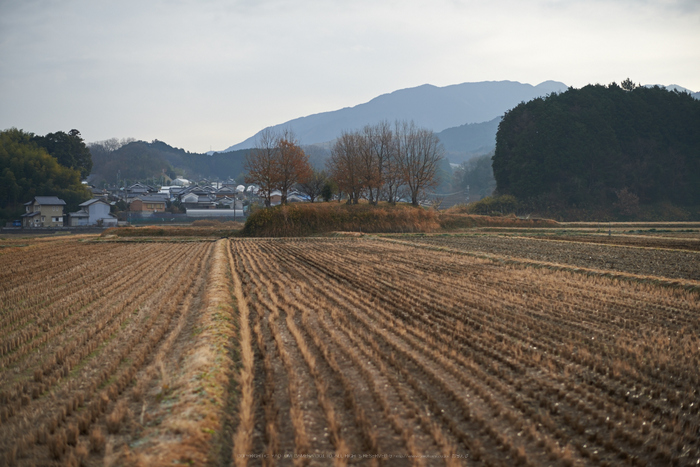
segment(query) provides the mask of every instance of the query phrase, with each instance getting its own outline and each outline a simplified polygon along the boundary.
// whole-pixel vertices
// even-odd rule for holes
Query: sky
[[[578,88],[591,84],[608,84],[629,78],[640,84],[676,84],[695,92],[700,91],[700,0],[294,0],[0,0],[0,130],[13,127],[37,134],[78,129],[87,143],[114,138],[156,139],[191,152],[222,150],[247,138],[263,128],[303,116],[358,105],[384,93],[425,84],[440,86],[470,82],[510,80],[535,85],[550,79]]]

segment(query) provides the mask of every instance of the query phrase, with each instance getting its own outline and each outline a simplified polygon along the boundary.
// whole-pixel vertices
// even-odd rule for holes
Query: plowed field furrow
[[[284,257],[277,255],[278,260],[289,268],[290,273],[295,279],[296,287],[290,291],[296,299],[295,303],[304,305],[299,308],[302,314],[303,329],[309,336],[342,386],[352,393],[353,381],[357,384],[362,380],[372,394],[373,402],[379,405],[395,432],[403,440],[406,452],[415,456],[412,460],[418,465],[422,464],[419,456],[422,451],[417,446],[413,431],[407,428],[395,414],[402,412],[397,409],[399,404],[410,404],[412,410],[419,414],[417,407],[406,395],[404,390],[393,395],[388,388],[389,383],[394,390],[400,389],[394,377],[387,373],[385,366],[372,357],[368,361],[358,355],[347,342],[348,336],[342,336],[336,331],[336,327],[326,321],[328,314],[337,315],[337,309],[326,301],[308,301],[308,294],[314,287],[309,281],[312,275],[311,271],[298,270],[296,265]],[[351,452],[357,452],[362,445],[358,443],[351,443]],[[421,439],[423,444],[430,441]],[[334,352],[336,348],[341,352]],[[432,450],[437,446],[431,446]]]
[[[381,452],[388,452],[396,455],[396,444],[401,442],[396,439],[396,434],[382,430],[378,430],[371,428],[385,425],[387,421],[381,418],[381,414],[362,410],[355,413],[355,422],[361,430],[366,431],[361,435],[363,444],[354,447],[377,455]],[[359,384],[361,380],[356,368],[351,367],[341,372],[337,361],[327,349],[324,353],[321,349],[325,358],[330,359],[329,364],[332,368],[338,365],[336,372],[346,392],[345,398],[349,398],[351,407],[372,406],[375,402],[363,384]],[[317,340],[321,347],[325,348],[325,343]],[[307,327],[305,329],[307,333],[315,332]],[[336,405],[342,408],[343,404],[340,400]],[[349,382],[354,381],[354,386]],[[365,432],[369,429],[369,433]]]
[[[297,361],[304,361],[313,382],[306,382],[307,388],[311,383],[315,386],[320,408],[307,403],[305,409],[306,431],[315,455],[323,454],[336,456],[336,463],[342,465],[346,460],[348,449],[345,439],[339,430],[338,410],[342,410],[348,396],[351,397],[351,405],[359,409],[361,406],[357,401],[353,402],[354,396],[329,390],[329,385],[319,367],[321,361],[301,332],[309,329],[304,329],[297,313],[299,309],[293,300],[290,301],[290,292],[275,279],[266,284],[258,283],[258,287],[264,287],[271,300],[267,301],[267,307],[283,309],[286,317],[279,330],[290,332],[297,346],[288,346],[289,353]],[[373,442],[378,442],[371,424],[363,423],[368,414],[355,410],[355,425],[359,424],[360,440],[371,451],[377,454],[377,448],[372,448]],[[258,276],[261,272],[260,265],[254,262],[249,266]],[[341,384],[347,389],[347,375],[341,375]],[[352,422],[354,418],[345,416],[342,419]],[[320,419],[319,414],[324,414],[325,421]],[[284,342],[289,343],[292,338],[287,338]],[[274,265],[270,265],[269,269],[276,269]],[[363,445],[356,443],[355,448]],[[358,438],[357,432],[352,437]],[[273,278],[275,273],[270,271]],[[370,433],[366,432],[369,426]]]
[[[113,250],[98,248],[105,245],[93,246],[88,253],[88,260],[72,268],[81,270],[77,273],[63,270],[59,273],[48,273],[49,280],[44,283],[25,283],[20,287],[9,289],[15,298],[1,301],[5,304],[3,311],[3,328],[8,332],[23,325],[29,320],[42,318],[45,308],[59,300],[65,303],[70,303],[87,289],[99,290],[114,281],[125,261],[134,256]],[[59,264],[67,259],[72,259],[64,256],[54,262]],[[42,289],[41,295],[35,292]],[[146,255],[141,258],[147,258],[151,255]],[[41,275],[48,274],[44,270]]]
[[[262,379],[256,384],[264,390],[262,404],[265,409],[265,419],[261,421],[265,436],[265,451],[269,456],[262,459],[264,465],[272,465],[276,463],[276,458],[283,453],[299,454],[299,450],[308,448],[303,423],[298,414],[299,409],[296,394],[290,394],[290,389],[294,383],[290,384],[289,379],[294,376],[286,366],[280,354],[286,351],[285,346],[280,347],[275,335],[271,321],[276,319],[264,304],[268,290],[257,288],[252,276],[245,266],[251,263],[250,252],[244,250],[238,252],[241,256],[241,269],[243,292],[255,316],[253,328],[258,345],[258,351],[264,361]],[[301,441],[302,446],[296,447],[295,440]],[[298,418],[293,420],[293,410]],[[292,408],[295,402],[297,408]]]
[[[418,372],[423,374],[431,372],[426,365],[418,364]],[[426,391],[424,387],[422,387],[422,383],[417,383],[418,379],[413,378],[414,383],[419,385],[417,389],[423,394],[426,394]],[[370,325],[365,327],[365,332],[372,332],[368,330],[378,327]],[[439,407],[440,403],[436,401],[432,402],[433,407]],[[373,336],[370,341],[374,342],[376,340],[377,336]],[[353,298],[347,297],[342,297],[348,300],[353,300]],[[386,352],[383,349],[378,351],[382,354]],[[403,350],[402,348],[404,356],[407,355],[404,348]],[[340,303],[334,303],[334,306],[338,306]],[[358,305],[358,302],[353,304]],[[450,411],[445,410],[446,413]],[[411,373],[408,374],[410,377]],[[355,309],[355,313],[357,312]],[[396,365],[396,363],[393,364]]]
[[[684,250],[672,250],[602,245],[578,242],[565,242],[522,237],[484,236],[458,236],[448,237],[426,236],[410,238],[412,242],[465,250],[502,255],[603,270],[618,271],[644,275],[683,279],[700,280],[700,252]]]
[[[629,387],[633,387],[633,384],[630,384]]]
[[[40,366],[44,377],[50,377],[49,372],[52,366],[60,368],[65,360],[70,360],[70,354],[77,352],[76,346],[93,346],[101,341],[94,339],[95,334],[114,333],[114,320],[119,327],[130,315],[127,309],[130,305],[140,300],[140,296],[150,292],[148,283],[143,280],[146,274],[150,274],[150,279],[157,282],[169,274],[168,268],[182,259],[184,252],[167,252],[159,261],[158,256],[159,252],[154,252],[151,261],[161,267],[155,275],[146,268],[141,269],[142,263],[135,262],[141,272],[128,276],[129,280],[110,288],[104,287],[108,291],[90,295],[85,302],[80,302],[73,306],[63,308],[60,312],[65,318],[47,329],[44,334],[39,328],[33,333],[35,337],[21,348],[4,359],[5,365],[13,364],[21,365],[25,372],[31,374],[39,362],[45,362]],[[55,318],[54,306],[49,306],[44,313]],[[52,364],[50,360],[46,361],[46,355],[56,355],[58,361]],[[88,328],[76,327],[76,323],[80,323]],[[35,349],[39,349],[39,353],[28,354]],[[77,335],[73,336],[72,330],[76,330]],[[63,348],[66,342],[69,348]],[[116,300],[121,295],[123,300]],[[128,295],[123,294],[128,290]],[[29,357],[28,361],[23,359]]]
[[[449,392],[447,398],[454,397],[454,390],[449,389],[445,383],[431,372],[431,368],[438,363],[433,361],[432,362],[420,364],[413,370],[422,375],[430,375],[435,383],[444,387]],[[405,347],[398,347],[394,346],[394,350],[401,352],[405,358],[410,360],[403,360],[403,365],[398,366],[403,369],[406,364],[410,365],[416,361],[411,362],[412,358],[411,355],[417,355],[414,353],[408,352]],[[453,413],[447,408],[451,405],[445,401],[439,402],[428,395],[429,400],[433,400],[432,405],[435,407],[444,407],[445,409],[441,409],[448,413]],[[365,332],[373,332],[370,330],[384,327],[380,324],[373,325],[364,322],[365,328]],[[374,345],[379,340],[377,335],[373,335],[367,340]],[[425,398],[428,393],[425,387],[417,387],[417,389]],[[398,334],[402,335],[405,340],[408,337],[404,330],[395,329],[394,332],[398,331]],[[412,349],[418,349],[422,346],[417,342],[413,342]],[[377,349],[379,354],[390,353],[384,349]],[[483,406],[488,408],[482,409],[484,413],[488,412],[490,417],[490,410],[487,406]],[[347,321],[343,325],[344,328],[352,327]],[[360,331],[356,329],[351,333],[356,336]],[[477,415],[472,409],[472,417]],[[357,307],[361,307],[359,303],[354,303]],[[454,420],[452,423],[448,422],[449,425],[454,426]],[[342,297],[348,300],[353,300],[347,297]],[[356,307],[354,315],[358,314]],[[461,433],[457,433],[458,436],[463,437]],[[479,423],[483,423],[483,416]],[[498,446],[498,442],[503,440],[497,440],[496,446]],[[413,377],[414,382],[419,380]],[[495,432],[496,430],[492,428],[490,431]],[[334,306],[338,306],[338,303],[334,303]],[[485,429],[489,432],[489,426]],[[445,373],[442,378],[446,378]],[[342,302],[342,298],[338,298]],[[373,307],[375,311],[377,307]],[[407,374],[410,378],[410,373]],[[466,412],[469,413],[469,408]],[[414,383],[420,385],[420,383]],[[450,374],[447,378],[451,376]]]
[[[389,466],[509,466],[698,465],[700,458],[700,299],[692,277],[696,252],[558,242],[520,237],[448,237],[260,239],[221,239],[215,242],[132,241],[108,243],[71,238],[31,241],[23,248],[5,248],[0,254],[7,267],[0,275],[0,465],[82,465]]]
[[[323,406],[336,450],[335,454],[341,460],[350,451],[340,432],[338,418],[345,419],[348,430],[353,427],[346,422],[352,422],[351,418],[342,416],[344,401],[348,399],[353,407],[369,406],[379,403],[383,408],[383,414],[387,415],[389,405],[377,389],[374,380],[365,378],[361,369],[345,364],[341,370],[341,363],[347,362],[336,357],[328,343],[317,334],[317,327],[309,325],[310,316],[309,309],[314,304],[308,304],[299,286],[303,284],[303,276],[299,276],[290,270],[291,277],[295,278],[298,286],[293,289],[288,289],[281,285],[280,281],[274,281],[277,291],[294,298],[288,306],[303,316],[300,323],[290,323],[290,329],[296,328],[295,335],[298,346],[309,357],[305,357],[309,367],[322,396]],[[396,452],[398,441],[394,434],[401,434],[400,425],[393,425],[395,433],[373,430],[366,433],[363,418],[367,418],[371,426],[381,426],[387,423],[381,413],[367,412],[355,410],[355,424],[360,434],[351,435],[354,440],[351,444],[353,451],[367,450],[376,454],[380,452]],[[337,379],[344,392],[330,392],[330,378]],[[326,371],[316,367],[316,363],[325,360],[328,366]],[[305,341],[313,342],[314,348],[309,348]],[[367,387],[362,384],[363,380]]]
[[[109,343],[102,351],[106,355],[119,355],[120,349],[133,348],[136,340],[140,338],[148,332],[155,323],[160,314],[157,309],[149,313],[142,313],[129,323],[119,322],[117,328],[112,329]],[[40,403],[44,398],[40,397],[42,392],[51,392],[62,391],[62,387],[69,383],[73,378],[69,378],[69,382],[64,382],[62,378],[68,377],[75,364],[82,363],[82,373],[74,381],[80,381],[82,386],[92,378],[96,369],[91,369],[90,363],[79,359],[72,359],[70,354],[65,355],[66,364],[60,365],[61,373],[55,376],[51,373],[45,375],[49,382],[59,385],[55,389],[51,383],[44,384],[39,382],[42,390],[36,393]],[[144,303],[144,308],[148,308],[154,305],[161,297],[151,295]],[[169,286],[173,284],[163,283],[165,290],[170,290]],[[22,410],[18,413],[18,417],[26,417]],[[100,358],[99,348],[97,352],[94,361]],[[76,352],[79,356],[86,355],[88,352]],[[102,341],[107,341],[108,335],[102,336]],[[67,340],[72,340],[69,332]],[[45,415],[47,411],[38,411]],[[67,394],[60,394],[65,398]],[[91,350],[95,347],[91,347],[87,350]],[[31,409],[36,411],[35,406]],[[70,332],[75,331],[71,328]]]
[[[257,287],[266,289],[267,306],[283,310],[283,316],[299,347],[303,340],[314,342],[313,360],[298,354],[297,361],[325,361],[332,371],[335,364],[371,396],[371,401],[383,412],[390,403],[396,408],[384,415],[384,424],[393,430],[403,452],[421,452],[425,463],[436,453],[456,459],[461,455],[483,464],[599,464],[641,460],[661,462],[694,458],[698,447],[697,375],[689,371],[698,360],[697,298],[693,293],[558,270],[540,270],[465,256],[369,240],[333,241],[262,240],[243,242],[257,260],[250,267],[257,278]],[[638,345],[641,336],[647,345]]]
[[[488,303],[496,303],[491,308],[491,314],[496,311],[499,311],[499,304],[498,306],[499,301],[505,301],[493,296]],[[419,284],[413,284],[413,287],[407,287],[403,294],[411,296],[410,290],[419,290]],[[544,351],[549,351],[557,354],[561,354],[561,350],[554,346],[548,348],[545,344]],[[397,297],[389,298],[393,292],[391,289],[388,289],[384,299],[391,302],[397,300]],[[420,290],[421,297],[415,296],[413,302],[414,303],[420,303],[427,292]],[[515,321],[517,322],[523,315],[520,313],[507,312],[506,314],[512,314]],[[507,327],[500,330],[505,333],[505,337],[509,334],[518,334],[517,330],[508,331]],[[440,322],[440,317],[435,314],[431,314],[429,320],[434,323],[435,321]],[[348,273],[343,276],[346,280],[354,281],[359,273],[355,273],[355,278],[350,277],[351,273]],[[540,326],[540,330],[546,331],[546,322],[540,321],[538,325]],[[626,386],[634,387],[634,380],[630,381],[623,381]],[[601,348],[602,344],[596,344],[595,335],[591,341],[594,347],[597,346]],[[593,362],[588,365],[591,370],[600,362]],[[561,327],[561,323],[554,322],[552,327],[557,328]],[[502,304],[500,310],[504,310],[512,307]],[[532,337],[525,340],[531,345],[534,344]],[[346,268],[346,271],[356,271],[358,268]],[[689,387],[693,387],[694,383],[693,381],[688,381]],[[435,308],[428,299],[427,307],[428,306]],[[498,329],[500,327],[493,324],[492,328]],[[540,337],[540,347],[542,347],[542,337]],[[522,336],[517,340],[521,341],[523,340]],[[452,291],[455,291],[459,288],[455,287]],[[465,296],[465,300],[469,300],[471,299]],[[441,323],[444,325],[448,325],[451,323]],[[601,329],[600,336],[604,335]],[[628,310],[632,307],[624,307]],[[591,333],[586,333],[588,337]],[[597,352],[603,354],[606,352]],[[520,293],[515,296],[519,297]],[[647,385],[650,381],[646,381]],[[418,319],[421,319],[419,314]],[[447,279],[445,282],[449,282]],[[424,321],[428,321],[426,318]],[[547,334],[545,331],[543,334]],[[443,280],[445,279],[443,275]]]
[[[122,417],[125,398],[120,398],[150,355],[162,362],[165,354],[179,337],[191,315],[194,297],[201,293],[206,282],[202,280],[205,265],[211,253],[211,244],[192,244],[175,248],[163,244],[144,249],[122,246],[122,276],[136,279],[137,283],[125,281],[124,285],[133,287],[128,295],[125,287],[117,287],[119,294],[109,293],[98,295],[81,312],[85,322],[74,320],[66,322],[62,334],[47,340],[45,351],[32,359],[47,369],[20,385],[21,399],[7,398],[0,412],[0,439],[20,441],[13,445],[0,442],[0,459],[28,458],[30,462],[44,463],[49,458],[62,458],[76,446],[81,434],[88,435],[92,426],[107,422],[109,432],[115,413]],[[56,363],[41,360],[55,355],[60,359],[58,373],[54,370]],[[128,258],[132,253],[145,261]],[[107,419],[102,418],[106,411],[112,412]],[[148,374],[154,373],[153,362]],[[138,274],[142,269],[150,274]],[[128,305],[135,303],[136,311]],[[111,401],[121,401],[116,406]],[[87,324],[87,330],[80,327]],[[132,272],[129,267],[137,268]]]

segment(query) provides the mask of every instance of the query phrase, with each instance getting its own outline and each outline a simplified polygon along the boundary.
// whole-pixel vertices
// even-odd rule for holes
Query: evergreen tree
[[[511,194],[522,200],[528,200],[539,206],[580,207],[609,206],[619,201],[618,194],[623,192],[638,198],[640,205],[664,201],[682,205],[700,205],[700,102],[689,95],[659,88],[634,87],[627,79],[623,84],[629,91],[613,83],[609,86],[591,85],[523,103],[506,113],[499,126],[493,168],[499,194]]]
[[[90,173],[93,165],[90,151],[84,142],[78,130],[74,129],[67,133],[61,131],[50,133],[45,136],[34,136],[32,140],[42,147],[62,165],[69,168],[78,170],[80,174],[81,179],[85,179]]]
[[[0,217],[4,220],[16,218],[24,212],[24,203],[30,201],[36,196],[57,196],[66,202],[66,212],[78,210],[78,205],[91,197],[91,192],[80,182],[80,172],[66,167],[58,163],[56,159],[47,153],[45,149],[35,144],[36,137],[32,134],[14,128],[0,132]]]

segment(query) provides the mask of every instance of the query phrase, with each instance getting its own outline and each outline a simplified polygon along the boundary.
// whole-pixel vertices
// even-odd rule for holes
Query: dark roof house
[[[24,227],[63,227],[63,208],[66,204],[65,201],[55,196],[37,196],[31,201],[25,203],[25,214],[22,214]]]

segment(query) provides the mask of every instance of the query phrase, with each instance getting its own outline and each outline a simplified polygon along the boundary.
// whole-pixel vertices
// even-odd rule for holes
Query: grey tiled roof
[[[64,200],[60,199],[55,196],[37,196],[32,200],[24,205],[30,205],[36,202],[37,204],[42,205],[64,205],[66,204]]]
[[[167,199],[163,197],[157,196],[139,196],[137,198],[144,202],[152,202],[150,203],[156,202],[160,202],[165,203]]]
[[[73,213],[71,213],[68,215],[71,217],[89,217],[89,213],[85,211],[81,210]]]
[[[86,207],[93,204],[97,202],[101,202],[107,204],[109,204],[104,201],[105,200],[94,198],[91,199],[79,205],[81,207]]]

